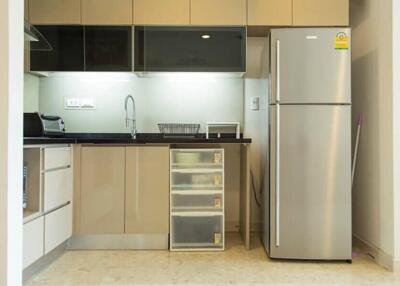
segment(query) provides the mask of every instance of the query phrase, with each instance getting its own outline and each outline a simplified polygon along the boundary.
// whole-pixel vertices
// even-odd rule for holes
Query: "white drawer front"
[[[71,163],[71,151],[70,147],[52,147],[50,148],[45,148],[44,151],[44,168],[45,170],[69,166]]]
[[[48,172],[44,174],[44,210],[45,212],[60,206],[72,200],[72,168],[66,168]]]
[[[34,262],[44,255],[44,217],[40,217],[23,225],[23,265],[24,269],[29,266]]]
[[[72,205],[70,204],[66,206],[46,215],[45,216],[45,254],[49,253],[52,250],[68,239],[72,234]]]

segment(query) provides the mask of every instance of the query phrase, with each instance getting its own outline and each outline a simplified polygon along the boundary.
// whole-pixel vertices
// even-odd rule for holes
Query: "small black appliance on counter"
[[[64,122],[62,118],[58,116],[49,116],[36,112],[34,113],[24,113],[24,137],[60,137],[64,136],[65,130],[65,126]]]

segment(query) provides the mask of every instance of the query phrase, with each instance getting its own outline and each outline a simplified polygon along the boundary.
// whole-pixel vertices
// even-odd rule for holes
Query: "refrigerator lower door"
[[[343,260],[351,259],[351,125],[351,106],[341,105],[283,105],[277,106],[271,105],[271,141],[270,198],[271,202],[270,219],[270,256],[274,258],[294,259]],[[280,170],[277,174],[277,165]]]

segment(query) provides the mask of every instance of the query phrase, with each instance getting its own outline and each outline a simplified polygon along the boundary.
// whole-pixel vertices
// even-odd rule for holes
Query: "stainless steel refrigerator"
[[[269,130],[269,191],[264,192],[264,244],[270,257],[288,259],[335,260],[351,260],[352,248],[351,207],[351,30],[347,28],[293,28],[293,29],[272,29],[269,37],[270,47],[270,81]]]

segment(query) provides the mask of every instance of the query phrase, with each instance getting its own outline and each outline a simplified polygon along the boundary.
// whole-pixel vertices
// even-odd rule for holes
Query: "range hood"
[[[145,26],[135,26],[134,34],[134,72],[140,76],[149,76],[173,73],[214,73],[234,75],[243,75],[246,69],[246,27],[167,27]]]
[[[52,47],[45,37],[33,26],[31,25],[26,21],[24,23],[24,41],[27,42],[31,42],[35,43],[31,46],[30,50],[51,51]]]

